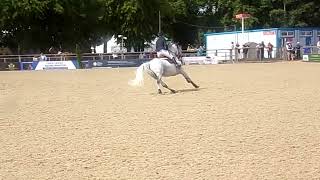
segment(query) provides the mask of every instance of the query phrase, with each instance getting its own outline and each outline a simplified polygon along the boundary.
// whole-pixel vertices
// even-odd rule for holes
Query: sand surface
[[[174,95],[165,90],[165,95],[157,95],[156,84],[150,77],[145,76],[145,86],[138,88],[129,87],[127,82],[134,77],[135,68],[36,72],[0,72],[0,179],[158,179],[242,179],[320,179],[320,63],[282,62],[279,63],[189,66],[185,67],[192,79],[202,87],[197,91],[180,76],[163,79],[169,86],[180,91]]]

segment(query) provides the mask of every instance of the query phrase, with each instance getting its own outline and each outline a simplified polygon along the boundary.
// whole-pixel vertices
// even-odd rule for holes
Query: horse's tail
[[[136,71],[136,75],[135,79],[129,81],[129,85],[134,86],[142,86],[144,81],[144,77],[143,77],[144,75],[145,65],[150,62],[145,62],[147,63],[144,63],[138,67],[138,69]]]

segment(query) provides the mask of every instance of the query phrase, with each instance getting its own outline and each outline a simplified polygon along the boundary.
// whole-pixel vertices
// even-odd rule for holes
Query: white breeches
[[[170,59],[173,59],[173,57],[176,57],[172,55],[169,51],[165,50],[160,50],[162,51],[157,52],[157,57],[160,58],[166,57]],[[177,59],[175,60],[177,64],[182,65],[182,63]]]

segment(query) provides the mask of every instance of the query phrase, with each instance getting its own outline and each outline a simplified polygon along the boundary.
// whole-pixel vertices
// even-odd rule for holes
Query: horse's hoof
[[[158,93],[158,94],[162,94],[162,92],[159,88]]]
[[[193,88],[198,88],[200,87],[196,84],[192,83],[192,85],[195,87]]]
[[[177,92],[175,90],[171,90],[171,93],[174,94]]]

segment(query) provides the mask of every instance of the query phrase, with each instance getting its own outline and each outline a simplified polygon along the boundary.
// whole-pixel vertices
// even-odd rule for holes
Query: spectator
[[[240,59],[240,46],[238,42],[237,42],[235,46],[235,52],[234,50],[235,55],[235,59],[238,60]]]
[[[295,49],[296,59],[300,60],[301,58],[301,49],[300,51],[301,47],[301,46],[299,42],[297,42],[297,43],[294,49]]]
[[[139,59],[143,59],[144,57],[144,56],[141,52],[139,55]]]
[[[257,57],[258,61],[259,60],[261,56],[260,55],[260,51],[261,45],[259,42],[256,47]]]
[[[203,46],[202,48],[201,44],[197,50],[197,56],[202,56],[203,54],[203,50],[204,52]]]
[[[42,53],[41,52],[39,59],[41,61],[47,61],[47,57]]]
[[[320,37],[318,43],[317,41],[318,54],[320,54]]]
[[[289,60],[289,61],[293,60],[293,48],[291,43],[289,42],[287,42],[286,45],[287,56],[287,60]]]
[[[38,61],[38,58],[34,56],[33,59],[33,61]]]
[[[187,51],[191,52],[189,51],[194,51],[193,47],[189,44],[188,43],[187,50]]]
[[[236,43],[236,48],[238,52],[239,55],[240,53],[240,47],[239,43]]]
[[[264,53],[265,45],[263,40],[260,45],[260,57],[261,55],[260,60],[262,60],[264,59]]]
[[[235,49],[234,42],[231,42],[231,48],[233,51],[234,47]]]
[[[245,44],[243,46],[243,59],[249,58],[248,57],[248,55],[249,45]]]
[[[233,60],[233,52],[235,48],[234,43],[235,42],[231,42],[231,46],[230,53],[231,60]]]
[[[272,58],[273,46],[270,42],[269,42],[267,46],[267,48],[268,58],[271,59]]]

